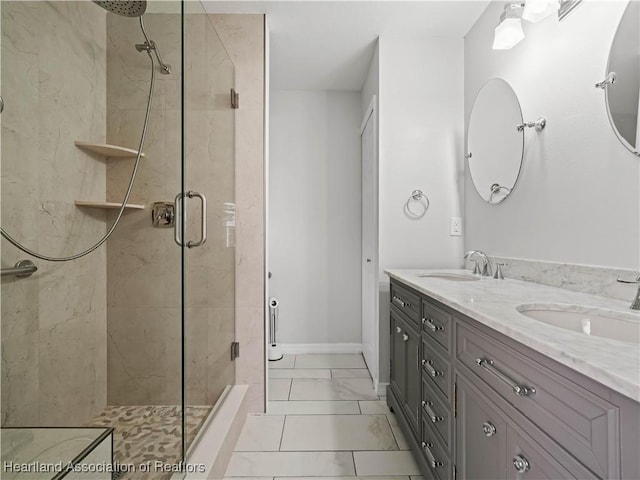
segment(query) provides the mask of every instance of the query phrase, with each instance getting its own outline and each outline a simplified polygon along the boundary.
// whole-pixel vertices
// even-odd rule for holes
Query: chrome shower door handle
[[[174,226],[174,240],[177,245],[182,247],[184,244],[182,238],[182,233],[184,228],[183,213],[183,205],[184,193],[180,193],[175,196],[174,202],[175,209]],[[186,210],[184,213],[184,217],[186,217]]]
[[[200,199],[201,205],[201,233],[199,241],[188,241],[185,245],[189,248],[199,247],[205,243],[207,239],[207,201],[206,196],[198,192],[192,191],[188,191],[185,195],[190,199],[195,197]]]

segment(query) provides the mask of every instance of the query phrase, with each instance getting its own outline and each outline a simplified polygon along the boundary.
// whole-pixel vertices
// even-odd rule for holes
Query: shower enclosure
[[[235,378],[232,346],[235,336],[235,164],[234,65],[215,29],[214,21],[199,2],[163,1],[135,2],[49,1],[1,1],[1,150],[2,374],[1,380],[2,462],[95,462],[109,455],[112,435],[117,478],[168,479],[188,456],[215,405]],[[2,471],[2,478],[77,478],[74,472],[26,474]],[[15,275],[34,268],[9,270],[22,260],[32,261],[37,270],[29,276]],[[104,243],[80,258],[52,261],[91,250],[115,226]]]

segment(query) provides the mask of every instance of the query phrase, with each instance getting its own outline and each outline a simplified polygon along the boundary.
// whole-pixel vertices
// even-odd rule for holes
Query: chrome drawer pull
[[[393,296],[392,299],[395,303],[404,308],[407,308],[411,306],[412,305],[408,302],[406,302],[401,298],[397,296]]]
[[[444,330],[444,327],[435,324],[432,319],[423,318],[422,321],[423,325],[425,325],[433,332],[441,331]]]
[[[518,455],[513,458],[513,464],[517,472],[522,473],[524,473],[530,470],[530,465],[527,459],[521,455]]]
[[[443,421],[444,421],[444,417],[437,416],[434,412],[431,407],[433,406],[433,402],[430,402],[422,401],[422,405],[426,412],[432,423],[437,423]]]
[[[428,463],[430,464],[432,468],[436,468],[445,465],[441,462],[436,460],[433,454],[429,448],[433,448],[433,444],[432,443],[428,443],[422,442],[422,447],[426,454],[428,459]]]
[[[443,372],[435,370],[433,366],[433,362],[430,360],[422,360],[422,364],[425,368],[430,376],[434,378],[439,376],[443,376]]]
[[[497,430],[495,426],[495,425],[490,422],[487,421],[483,423],[483,425],[482,429],[485,436],[490,437],[496,434]]]
[[[481,358],[477,358],[476,363],[477,365],[483,368],[506,384],[508,385],[517,396],[526,396],[533,395],[537,392],[533,386],[529,386],[519,385],[494,367],[494,361]]]

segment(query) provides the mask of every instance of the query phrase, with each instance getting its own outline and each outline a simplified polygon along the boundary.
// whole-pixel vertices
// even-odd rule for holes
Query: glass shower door
[[[235,383],[235,369],[231,354],[235,333],[235,117],[231,102],[231,91],[234,86],[235,71],[233,63],[216,30],[216,16],[206,15],[201,2],[184,2],[183,33],[184,52],[183,63],[183,187],[184,197],[180,205],[184,219],[183,276],[183,358],[184,364],[183,379],[185,448],[192,444],[207,417],[227,386]]]
[[[5,106],[1,116],[1,227],[22,244],[41,255],[67,258],[96,243],[113,225],[134,172],[139,164],[121,220],[106,242],[83,257],[67,261],[49,261],[20,250],[3,238],[1,245],[1,262],[4,270],[23,260],[33,260],[38,270],[28,277],[3,276],[0,291],[2,303],[1,426],[20,429],[1,450],[15,458],[68,460],[44,443],[43,428],[114,427],[115,460],[122,464],[145,465],[157,461],[171,469],[183,459],[183,308],[182,249],[174,242],[174,233],[157,214],[156,204],[170,206],[183,184],[182,1],[149,0],[142,19],[122,15],[124,2],[60,1],[0,1],[1,85]],[[74,458],[87,439],[58,434],[60,447]],[[152,470],[150,478],[157,480],[168,478],[164,473]],[[146,137],[140,158],[137,153],[146,123]],[[172,68],[160,69],[158,56]],[[144,121],[151,96],[150,113]]]

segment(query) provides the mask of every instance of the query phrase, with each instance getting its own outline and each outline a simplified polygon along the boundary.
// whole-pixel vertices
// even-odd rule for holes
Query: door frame
[[[374,277],[372,284],[374,286],[371,298],[373,315],[374,349],[375,372],[371,372],[371,366],[367,365],[372,376],[375,391],[380,395],[386,393],[378,391],[381,386],[383,390],[386,385],[380,385],[380,332],[379,309],[379,237],[378,232],[379,224],[378,191],[379,183],[378,179],[379,161],[378,112],[377,97],[374,93],[371,98],[362,120],[360,128],[360,136],[361,138],[369,121],[372,121],[374,142],[371,177],[373,180],[372,191],[374,199],[373,206],[374,212],[373,232],[371,232],[373,241],[372,264]],[[364,289],[364,282],[362,282],[362,305],[365,300]],[[362,217],[362,235],[364,239],[364,217]],[[361,324],[364,328],[364,308],[362,312]],[[362,188],[364,192],[364,175],[362,178]],[[364,264],[361,264],[361,271],[364,271]],[[361,255],[364,262],[364,251]]]

